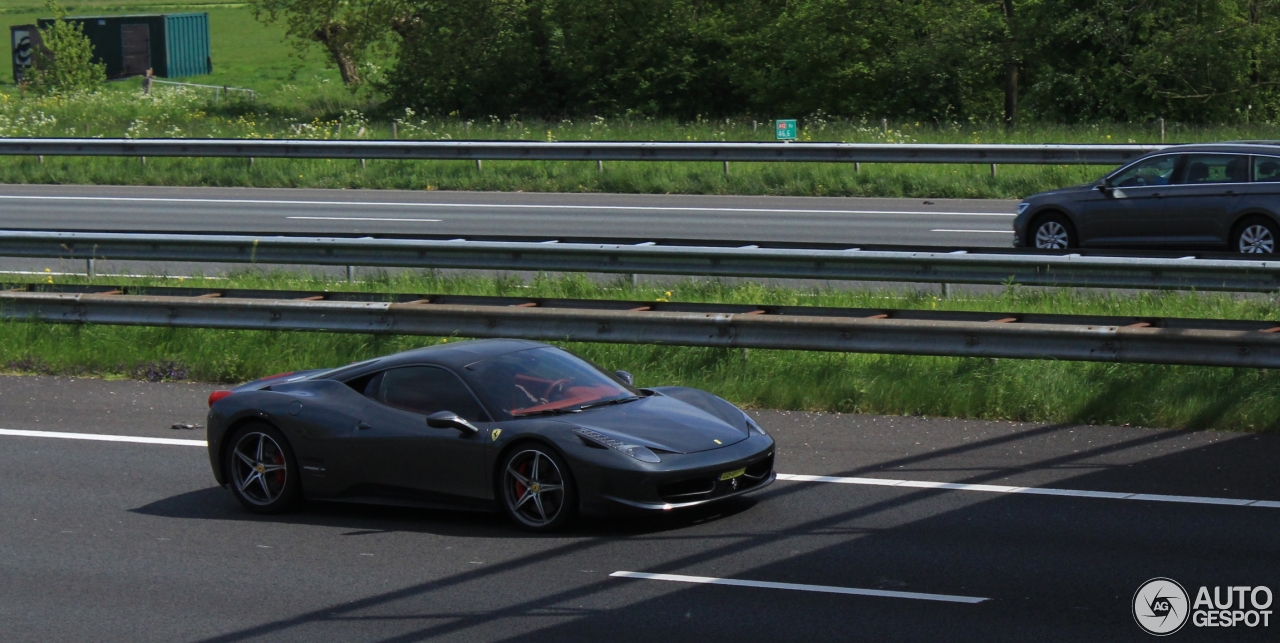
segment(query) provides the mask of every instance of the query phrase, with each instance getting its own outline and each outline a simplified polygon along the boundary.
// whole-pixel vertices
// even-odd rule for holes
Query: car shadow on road
[[[547,535],[532,534],[521,530],[501,513],[313,501],[307,501],[296,511],[275,515],[253,514],[243,509],[225,488],[210,487],[168,497],[131,510],[132,513],[171,519],[262,522],[352,529],[351,536],[393,532],[423,533],[471,538],[566,538],[625,537],[674,531],[727,518],[748,510],[758,502],[754,498],[741,496],[707,506],[654,515],[625,515],[603,518],[582,516],[565,531]]]

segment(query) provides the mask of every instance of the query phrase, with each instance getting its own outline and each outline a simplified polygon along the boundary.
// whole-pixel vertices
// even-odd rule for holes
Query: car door
[[[1108,177],[1103,187],[1092,198],[1082,202],[1078,234],[1083,245],[1127,245],[1143,243],[1152,233],[1153,225],[1159,218],[1158,214],[1164,207],[1164,202],[1181,162],[1181,154],[1164,154],[1143,159]]]
[[[370,379],[365,391],[370,400],[362,414],[357,440],[366,479],[386,491],[399,491],[444,500],[485,497],[487,490],[485,467],[489,417],[466,385],[452,371],[436,366],[406,366],[386,370]],[[426,415],[445,410],[453,412],[482,429],[479,434],[468,434],[452,428],[431,428],[426,423]]]
[[[1230,230],[1229,216],[1249,189],[1249,156],[1236,154],[1187,154],[1175,185],[1170,186],[1161,212],[1155,212],[1147,235],[1156,242],[1173,245],[1201,245],[1225,242]]]

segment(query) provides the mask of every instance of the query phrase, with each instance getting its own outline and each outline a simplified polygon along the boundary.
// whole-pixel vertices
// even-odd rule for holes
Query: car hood
[[[1058,196],[1069,196],[1080,197],[1078,196],[1089,194],[1096,189],[1096,182],[1060,188],[1035,194],[1024,199],[1028,201],[1035,199]]]
[[[745,440],[749,435],[743,419],[741,427],[731,424],[720,417],[675,398],[663,395],[653,395],[633,402],[591,409],[561,420],[569,423],[592,429],[654,449],[678,453],[691,453],[724,447]]]

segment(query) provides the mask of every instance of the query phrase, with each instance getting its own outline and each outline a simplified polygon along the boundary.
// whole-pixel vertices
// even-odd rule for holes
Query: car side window
[[[1197,154],[1187,156],[1182,179],[1180,183],[1189,185],[1221,183],[1244,183],[1248,181],[1248,169],[1246,157],[1241,155],[1217,154]]]
[[[456,375],[442,368],[427,366],[410,366],[388,370],[370,380],[368,388],[376,388],[370,396],[376,401],[390,406],[425,415],[447,410],[455,413],[460,417],[469,421],[482,422],[488,421],[488,416],[470,391]]]
[[[1155,157],[1136,163],[1113,177],[1110,182],[1111,186],[1121,188],[1166,185],[1171,183],[1177,164],[1178,155],[1165,155]]]
[[[1254,181],[1259,182],[1280,182],[1280,158],[1274,157],[1258,156],[1254,158]]]

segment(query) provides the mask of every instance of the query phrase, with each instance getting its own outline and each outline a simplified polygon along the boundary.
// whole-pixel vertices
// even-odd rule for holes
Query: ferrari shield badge
[[[497,441],[499,437],[502,432],[502,429],[493,429],[491,432],[491,437],[492,441]]]

